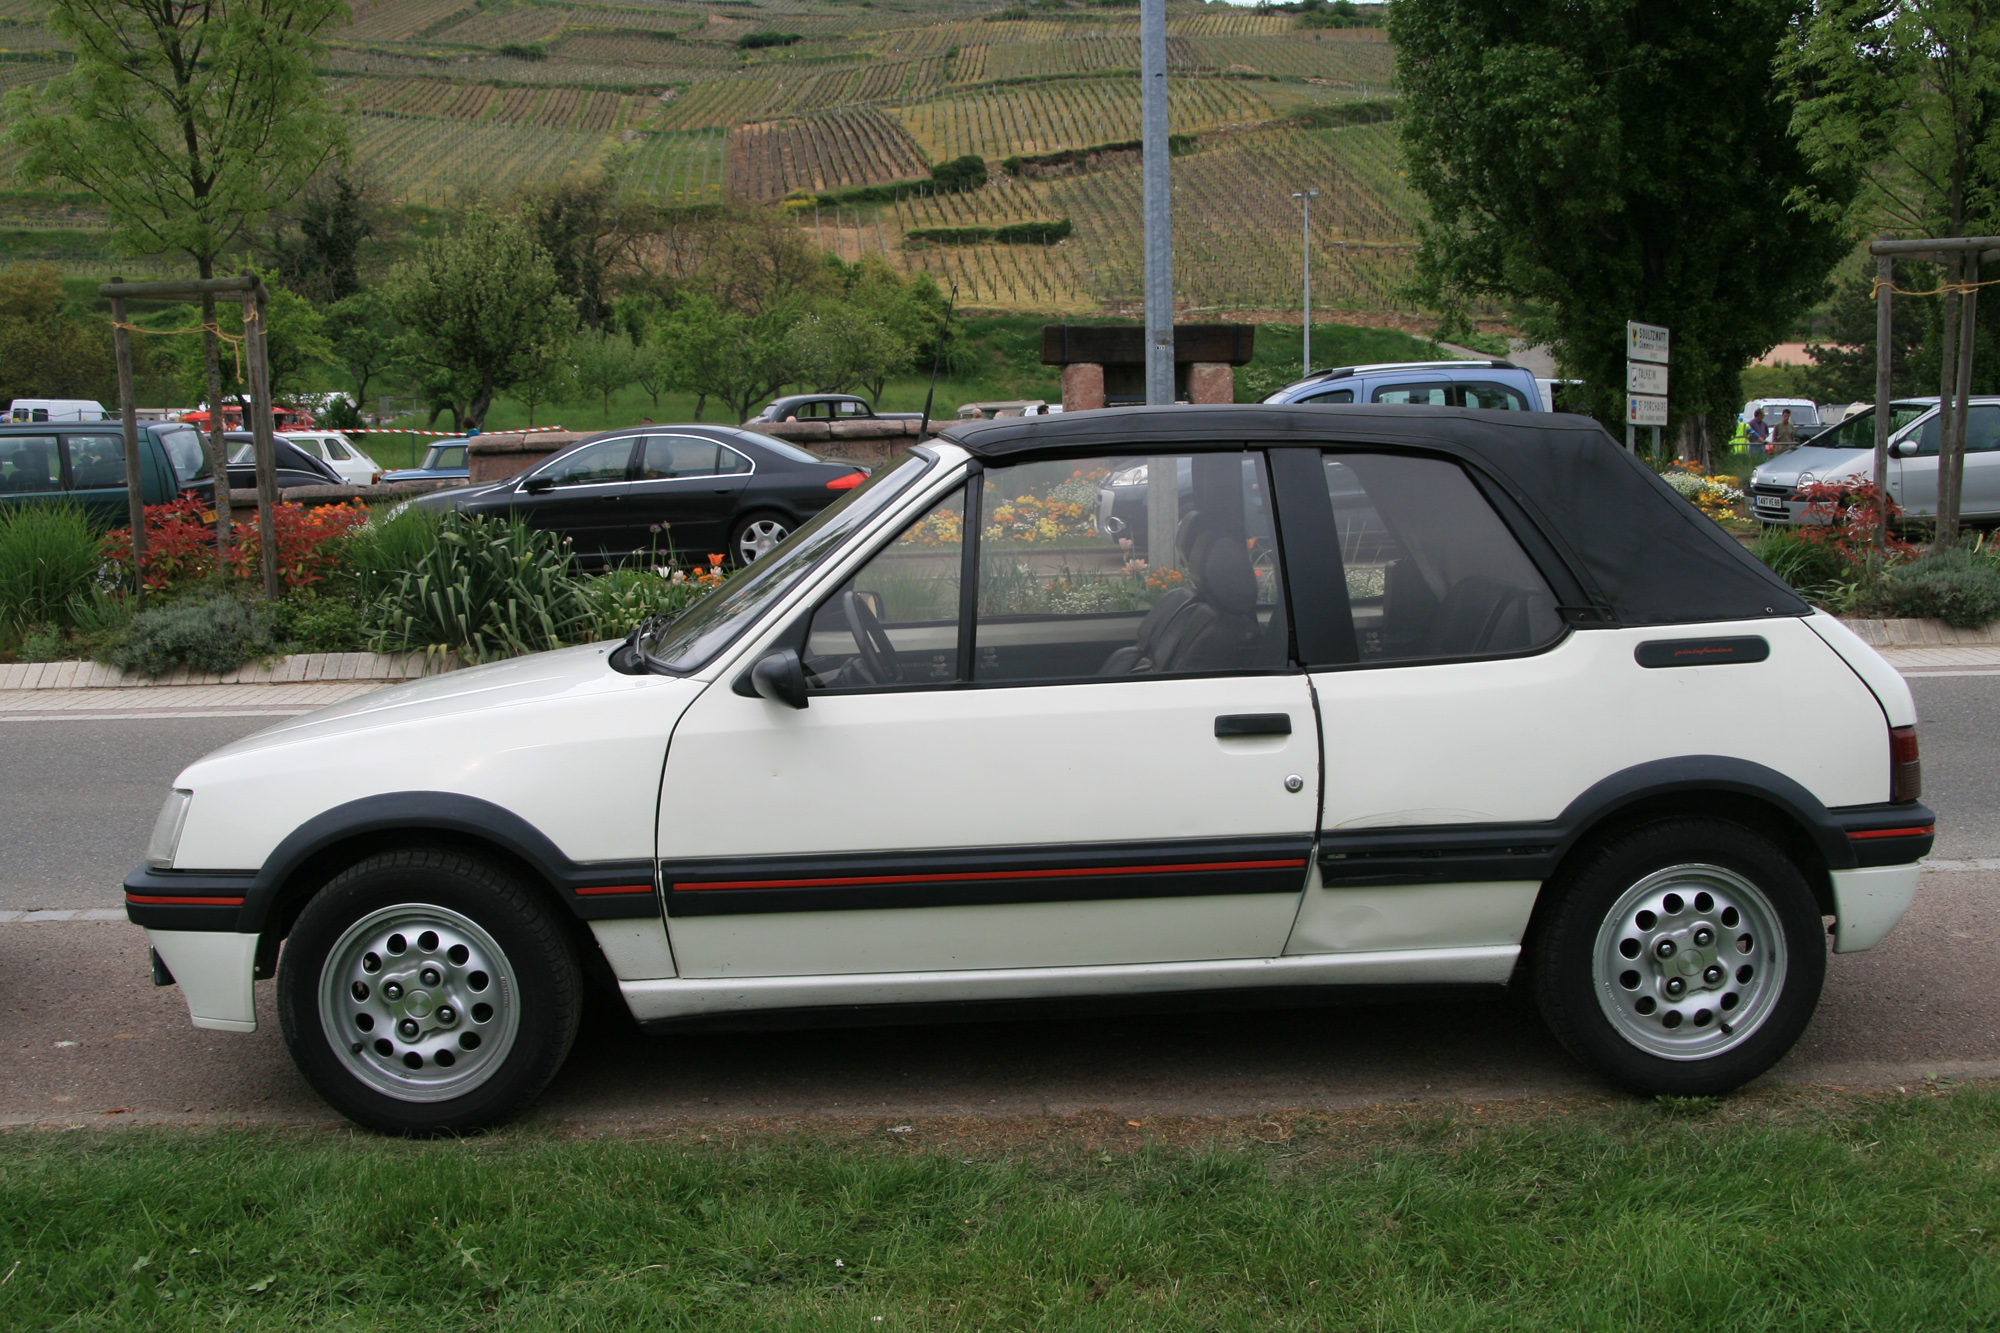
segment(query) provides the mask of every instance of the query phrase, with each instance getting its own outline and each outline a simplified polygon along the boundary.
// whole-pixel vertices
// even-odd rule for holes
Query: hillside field
[[[353,170],[385,203],[428,216],[568,173],[610,168],[659,203],[761,202],[785,207],[820,244],[851,259],[867,251],[956,287],[966,308],[1062,314],[1129,313],[1141,298],[1138,7],[1111,0],[1044,0],[1008,8],[950,0],[594,0],[364,0],[329,45],[324,75],[352,125]],[[1341,105],[1389,98],[1394,54],[1377,27],[1300,31],[1291,15],[1174,0],[1168,8],[1171,129],[1193,139],[1173,161],[1177,301],[1184,318],[1297,308],[1300,283],[1299,189],[1323,192],[1314,216],[1315,304],[1357,311],[1399,310],[1417,205],[1403,184],[1388,122],[1329,128]],[[52,198],[12,183],[0,196],[0,259],[49,258],[76,275],[170,272],[172,263],[115,257],[88,199]],[[0,89],[41,82],[67,61],[36,0],[0,0]],[[993,179],[981,191],[861,205],[815,200],[846,188],[926,178],[930,165],[971,152],[989,160]],[[912,230],[1059,223],[1068,219],[1068,236],[1023,244],[939,244],[909,239]],[[783,34],[786,44],[738,46],[750,34]]]

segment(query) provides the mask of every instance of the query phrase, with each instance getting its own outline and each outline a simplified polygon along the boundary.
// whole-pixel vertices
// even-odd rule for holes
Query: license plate
[[[1768,509],[1783,512],[1787,509],[1786,501],[1780,497],[1756,496],[1754,502],[1754,507],[1758,509]]]

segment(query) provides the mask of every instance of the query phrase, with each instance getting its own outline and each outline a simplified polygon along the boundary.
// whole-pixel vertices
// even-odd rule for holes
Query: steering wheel
[[[858,658],[864,673],[873,684],[902,683],[905,679],[904,669],[880,620],[868,603],[855,590],[842,594],[841,604],[843,613],[857,648]]]

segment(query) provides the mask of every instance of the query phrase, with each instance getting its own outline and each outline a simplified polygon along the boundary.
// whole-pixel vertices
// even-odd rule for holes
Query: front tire
[[[1532,984],[1540,1010],[1553,1033],[1576,1058],[1631,1090],[1648,1095],[1707,1096],[1731,1091],[1768,1070],[1791,1049],[1813,1016],[1825,974],[1825,945],[1819,907],[1798,868],[1770,840],[1721,818],[1674,818],[1639,826],[1599,844],[1550,888],[1560,895],[1532,945]]]
[[[373,856],[340,873],[308,903],[289,935],[278,970],[279,1013],[285,1040],[302,1075],[337,1111],[373,1131],[412,1136],[473,1132],[507,1119],[542,1090],[562,1064],[576,1033],[582,1000],[579,964],[562,925],[542,898],[487,863],[442,850],[411,850]]]
[[[731,527],[728,544],[730,557],[738,567],[752,563],[767,554],[791,534],[794,525],[781,515],[767,511],[744,516]]]

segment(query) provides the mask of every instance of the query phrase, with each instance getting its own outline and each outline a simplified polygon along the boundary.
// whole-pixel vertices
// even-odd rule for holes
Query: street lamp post
[[[1302,376],[1309,376],[1311,372],[1311,280],[1310,257],[1310,201],[1319,196],[1320,190],[1309,189],[1303,192],[1294,192],[1291,197],[1302,201],[1303,223],[1302,256],[1303,260],[1303,335]]]

